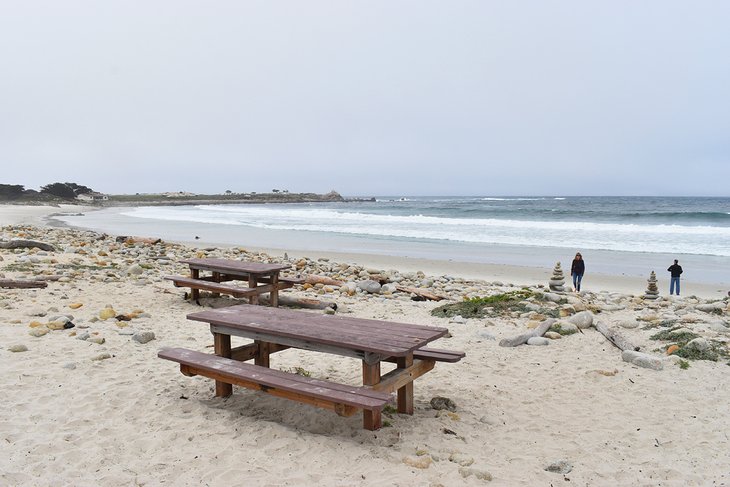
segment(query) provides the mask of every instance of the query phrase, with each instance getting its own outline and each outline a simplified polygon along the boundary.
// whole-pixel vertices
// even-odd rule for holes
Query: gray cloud
[[[107,192],[264,190],[321,191],[336,189],[346,194],[591,194],[726,195],[730,169],[730,66],[725,59],[730,49],[730,3],[709,1],[583,2],[342,2],[43,1],[3,3],[0,14],[0,55],[5,75],[0,78],[0,159],[3,165],[3,182],[34,187],[54,181],[73,181]]]

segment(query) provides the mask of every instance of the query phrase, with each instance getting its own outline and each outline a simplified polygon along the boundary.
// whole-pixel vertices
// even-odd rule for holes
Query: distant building
[[[92,192],[88,193],[79,194],[76,199],[84,201],[104,201],[108,200],[108,195],[96,192]]]

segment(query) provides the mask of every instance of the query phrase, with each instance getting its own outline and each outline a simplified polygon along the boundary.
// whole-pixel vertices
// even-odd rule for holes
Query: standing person
[[[573,261],[571,267],[571,274],[573,281],[573,286],[575,291],[578,292],[580,291],[581,282],[585,271],[585,264],[582,258],[581,253],[577,253]]]
[[[670,294],[671,296],[674,292],[676,286],[676,295],[679,296],[680,294],[680,276],[683,271],[682,267],[678,263],[678,259],[674,259],[674,264],[670,266],[667,270],[671,273],[670,288]]]

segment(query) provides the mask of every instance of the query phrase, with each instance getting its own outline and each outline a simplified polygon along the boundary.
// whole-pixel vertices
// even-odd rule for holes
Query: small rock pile
[[[647,299],[654,300],[658,298],[659,292],[657,286],[657,282],[656,275],[654,271],[652,271],[648,280],[648,286],[644,296],[646,300]]]
[[[549,287],[551,291],[558,292],[564,292],[564,277],[560,262],[557,262],[554,268],[552,277],[549,282]]]

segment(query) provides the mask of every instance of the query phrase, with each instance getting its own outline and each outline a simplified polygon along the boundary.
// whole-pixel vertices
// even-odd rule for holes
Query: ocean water
[[[207,242],[271,248],[372,253],[516,265],[542,266],[558,260],[569,262],[576,251],[581,251],[589,262],[593,256],[598,270],[605,273],[645,275],[648,266],[661,268],[668,259],[676,258],[693,263],[703,271],[695,273],[702,281],[727,282],[730,267],[730,198],[648,197],[382,197],[373,202],[299,204],[162,206],[107,209],[88,213],[82,222],[72,217],[63,218],[67,223],[115,233],[143,234],[184,241],[194,241],[194,235]]]

